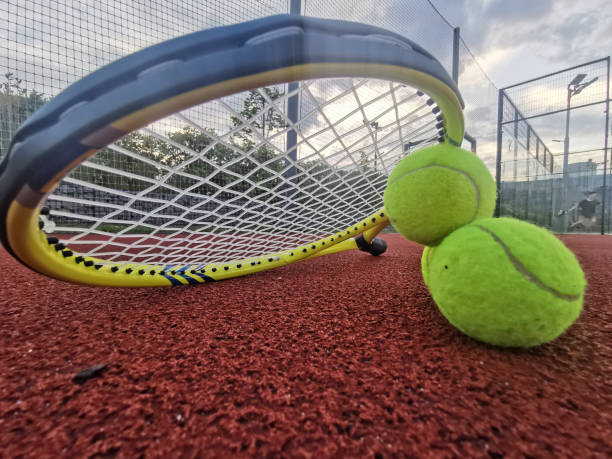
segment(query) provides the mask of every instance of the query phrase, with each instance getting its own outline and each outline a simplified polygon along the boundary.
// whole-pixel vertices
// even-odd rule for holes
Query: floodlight
[[[568,84],[571,85],[576,85],[580,83],[587,75],[585,74],[579,74],[574,77],[574,79]]]
[[[594,77],[594,78],[585,83],[583,83],[579,85],[574,89],[573,94],[578,94],[585,88],[594,82],[598,79],[598,77]]]

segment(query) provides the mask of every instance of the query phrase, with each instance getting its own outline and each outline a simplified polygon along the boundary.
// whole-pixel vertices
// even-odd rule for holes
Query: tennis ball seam
[[[513,255],[509,248],[495,233],[488,229],[479,225],[475,225],[473,226],[489,234],[494,240],[504,251],[510,261],[517,271],[523,275],[527,281],[535,285],[539,288],[551,294],[560,299],[567,301],[577,301],[581,296],[580,294],[576,295],[564,294],[545,284],[538,278],[535,275],[528,271],[526,267]]]
[[[432,248],[430,248],[426,255],[425,260],[425,265],[428,272],[429,272],[430,268],[432,252],[433,251]]]
[[[480,205],[480,191],[475,181],[466,173],[460,169],[455,168],[439,164],[433,163],[426,166],[416,169],[407,172],[395,178],[388,183],[388,188],[394,183],[411,174],[430,168],[434,167],[438,167],[452,171],[460,174],[464,176],[470,183],[473,187],[475,192],[475,204],[474,211],[471,217],[467,223],[471,223],[475,219],[479,209]]]

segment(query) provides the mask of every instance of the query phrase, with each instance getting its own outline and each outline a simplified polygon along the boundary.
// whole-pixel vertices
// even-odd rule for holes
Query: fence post
[[[453,44],[452,75],[453,81],[458,85],[459,70],[459,66],[460,36],[460,27],[455,27],[453,30]],[[476,154],[477,150],[477,140],[466,131],[464,134],[464,139],[470,143],[470,149],[472,153]]]
[[[502,143],[503,135],[502,131],[503,113],[503,91],[501,88],[498,92],[498,109],[497,132],[497,147],[496,170],[496,185],[497,191],[495,211],[494,216],[499,218],[501,215],[501,195],[502,191],[501,184],[501,172],[502,150]]]
[[[287,131],[286,144],[287,157],[286,161],[287,171],[284,173],[289,182],[293,182],[293,178],[297,173],[295,164],[297,163],[297,133],[295,129],[291,129]],[[287,103],[287,116],[291,122],[296,123],[299,118],[299,98],[298,93],[288,98]],[[290,5],[290,14],[295,15],[301,15],[301,0],[291,0]],[[299,82],[292,82],[287,85],[287,91],[290,93],[296,91],[299,86]],[[288,195],[292,195],[295,190],[291,190],[291,185],[289,185]]]
[[[604,141],[604,167],[602,193],[602,200],[601,207],[602,205],[601,224],[601,235],[605,234],[604,221],[605,223],[605,211],[607,194],[607,172],[608,150],[609,117],[609,110],[610,94],[609,90],[610,84],[610,58],[608,55],[607,62],[607,72],[606,95],[606,106],[605,111],[606,115]]]
[[[452,73],[452,77],[454,82],[458,84],[459,66],[459,56],[460,34],[460,27],[455,27],[453,30],[453,50]]]

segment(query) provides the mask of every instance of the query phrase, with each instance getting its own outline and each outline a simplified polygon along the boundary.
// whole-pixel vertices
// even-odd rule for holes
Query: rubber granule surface
[[[337,254],[238,279],[192,287],[148,289],[120,289],[77,286],[30,273],[0,248],[0,393],[0,457],[225,457],[229,456],[338,457],[612,457],[612,239],[608,236],[568,236],[561,238],[577,255],[589,280],[583,313],[576,323],[556,341],[531,350],[504,350],[478,343],[455,330],[438,311],[421,279],[420,266],[421,247],[394,235],[384,235],[390,248],[379,258],[358,252]]]

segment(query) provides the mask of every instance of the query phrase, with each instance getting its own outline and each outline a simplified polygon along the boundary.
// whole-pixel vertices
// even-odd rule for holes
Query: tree
[[[157,187],[153,187],[151,195],[163,199],[170,199],[177,194],[171,189],[188,190],[192,196],[185,196],[179,201],[186,206],[193,206],[199,202],[195,195],[209,196],[214,195],[221,201],[248,198],[274,199],[272,193],[283,193],[282,186],[285,161],[270,145],[253,136],[253,129],[261,129],[261,136],[268,137],[274,129],[284,128],[283,117],[272,109],[262,113],[263,108],[268,105],[266,99],[276,100],[283,95],[277,88],[264,88],[262,92],[250,91],[245,99],[241,116],[251,121],[250,125],[241,128],[239,135],[223,141],[217,132],[211,128],[198,129],[188,126],[165,133],[166,139],[140,131],[130,133],[115,142],[116,148],[111,146],[103,149],[88,161],[102,165],[106,168],[79,166],[71,173],[72,177],[108,188],[133,193],[137,193],[149,188],[167,173],[167,167],[176,169],[178,173],[173,173]],[[232,126],[243,125],[238,117],[231,117]],[[126,174],[116,173],[109,169],[118,169]],[[119,148],[127,150],[130,154],[120,153]]]
[[[21,124],[39,108],[49,100],[42,94],[34,90],[29,90],[22,87],[23,81],[10,72],[4,74],[5,80],[0,83],[0,160],[8,150],[12,138]]]
[[[238,153],[228,146],[218,143],[213,145],[213,138],[217,136],[213,130],[203,131],[186,126],[176,131],[165,133],[168,139],[187,148],[183,149],[165,140],[139,131],[131,132],[114,143],[118,146],[134,154],[127,155],[117,151],[111,147],[104,148],[91,159],[92,162],[142,177],[156,180],[168,172],[163,166],[177,168],[189,175],[206,178],[213,174],[217,167],[225,164],[238,156]],[[124,176],[110,172],[92,169],[85,166],[80,166],[72,173],[72,177],[94,182],[102,186],[125,191],[140,191],[150,186],[150,181],[137,179],[128,175]],[[196,179],[177,174],[171,174],[166,183],[177,188],[185,188],[197,183]],[[219,173],[212,178],[213,183],[222,186],[232,180],[227,173]],[[209,184],[196,188],[193,193],[212,194],[215,188]],[[193,157],[190,150],[196,155],[205,152],[195,160],[190,161]],[[159,164],[160,166],[151,165],[147,160]]]
[[[261,134],[265,139],[269,136],[272,130],[286,127],[283,117],[272,108],[264,111],[268,104],[267,100],[261,92],[257,90],[250,90],[248,95],[243,103],[243,109],[239,114],[251,124],[245,125],[237,136],[244,141],[252,140],[252,130],[250,126],[253,126],[261,130]],[[284,95],[277,87],[265,87],[260,90],[265,92],[266,96],[273,101]],[[242,121],[237,117],[232,116],[231,118],[234,127],[242,125]]]

